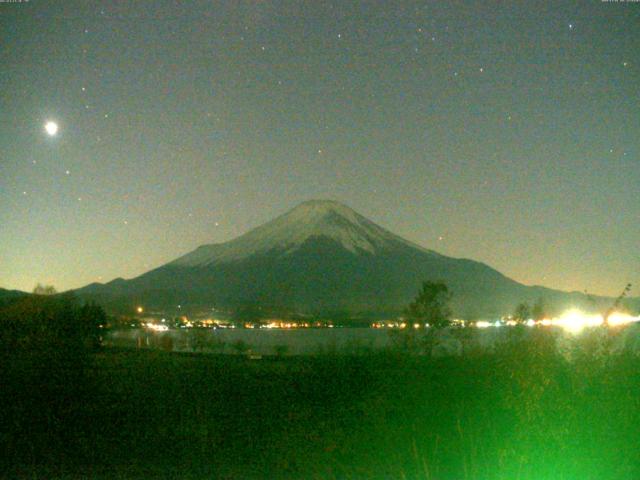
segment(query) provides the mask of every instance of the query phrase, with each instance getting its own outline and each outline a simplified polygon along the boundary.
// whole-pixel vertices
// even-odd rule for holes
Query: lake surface
[[[337,352],[348,352],[355,353],[381,349],[392,344],[391,334],[387,331],[363,328],[281,329],[208,329],[170,330],[166,332],[153,332],[146,329],[138,329],[114,331],[106,339],[116,346],[169,349],[175,351],[201,351],[207,353],[239,353],[235,345],[242,341],[252,352],[264,355],[271,355],[284,348],[287,354],[296,355]]]
[[[145,329],[116,330],[109,333],[105,339],[106,345],[120,347],[162,349],[172,351],[233,354],[250,352],[262,355],[273,355],[277,353],[292,355],[306,355],[324,353],[364,354],[400,345],[399,335],[403,332],[393,329],[353,328],[291,329],[190,329],[155,332]],[[458,330],[446,330],[439,332],[434,353],[438,355],[460,355],[466,349],[492,350],[499,342],[508,341],[511,327],[484,328],[469,328]],[[625,349],[640,355],[640,325],[632,324],[616,331],[612,337],[612,350],[617,351]],[[599,341],[604,342],[605,332],[601,330],[587,330],[579,334],[569,333],[555,327],[544,327],[553,329],[557,348],[563,353],[570,354],[586,335],[600,337]],[[524,335],[529,335],[534,329],[527,329]]]

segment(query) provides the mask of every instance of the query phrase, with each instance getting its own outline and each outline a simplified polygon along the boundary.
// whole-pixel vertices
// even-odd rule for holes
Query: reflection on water
[[[295,355],[340,352],[363,353],[389,346],[391,339],[387,332],[364,328],[342,328],[336,329],[259,330],[255,329],[204,329],[172,330],[165,332],[156,332],[145,329],[117,330],[110,333],[107,338],[107,345],[124,347],[155,348],[177,351],[212,353],[245,353],[249,351],[263,355],[284,354]]]
[[[401,345],[400,331],[368,328],[301,329],[283,330],[237,329],[199,329],[173,330],[158,332],[145,329],[115,330],[108,334],[105,342],[107,346],[160,349],[170,351],[235,354],[284,355],[305,355],[323,353],[340,353],[363,354]],[[446,330],[439,332],[435,341],[434,353],[441,355],[459,355],[468,350],[492,350],[499,342],[508,340],[513,332],[510,327],[490,329],[466,329]],[[619,330],[607,338],[612,341],[611,349],[616,350],[626,349],[640,355],[640,325],[633,324]],[[555,341],[559,350],[571,349],[574,343],[581,339],[558,328],[554,328]],[[606,335],[605,329],[586,331],[584,335]],[[529,329],[524,335],[531,334]]]

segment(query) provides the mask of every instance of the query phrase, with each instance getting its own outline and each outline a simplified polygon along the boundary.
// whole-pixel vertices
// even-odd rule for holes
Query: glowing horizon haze
[[[475,259],[524,284],[617,296],[627,283],[640,284],[640,203],[637,196],[640,183],[640,4],[629,2],[554,2],[550,4],[375,2],[365,5],[340,1],[291,2],[92,2],[88,1],[0,3],[3,74],[0,78],[0,288],[30,290],[39,282],[64,290],[119,277],[130,278],[182,256],[200,245],[227,241],[282,214],[304,201],[317,198],[338,200],[396,235],[445,255]]]

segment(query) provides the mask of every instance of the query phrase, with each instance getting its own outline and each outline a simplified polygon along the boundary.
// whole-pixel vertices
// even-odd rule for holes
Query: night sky
[[[0,287],[31,290],[37,282],[53,284],[60,290],[141,274],[206,243],[227,241],[311,198],[331,198],[342,202],[394,233],[444,254],[481,260],[521,283],[615,295],[629,282],[640,285],[640,3],[578,2],[294,2],[146,2],[34,1],[13,3],[0,2]],[[44,129],[48,120],[60,126],[54,137]]]

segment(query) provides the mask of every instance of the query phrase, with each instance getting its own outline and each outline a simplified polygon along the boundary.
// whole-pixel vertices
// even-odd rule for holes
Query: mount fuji
[[[200,309],[214,307],[230,311],[256,307],[267,315],[302,314],[319,316],[338,315],[375,317],[398,314],[412,300],[424,280],[443,280],[453,293],[453,308],[457,315],[469,317],[504,315],[513,311],[517,303],[542,298],[548,306],[571,304],[576,306],[585,305],[588,299],[584,294],[562,292],[540,287],[528,287],[508,278],[489,266],[472,260],[448,257],[410,242],[379,226],[341,203],[325,200],[311,200],[303,203],[281,216],[228,242],[204,245],[166,264],[130,280],[118,279],[106,284],[92,284],[75,291],[82,297],[98,301],[108,306],[142,304],[157,309],[170,309],[179,304],[185,308]]]

